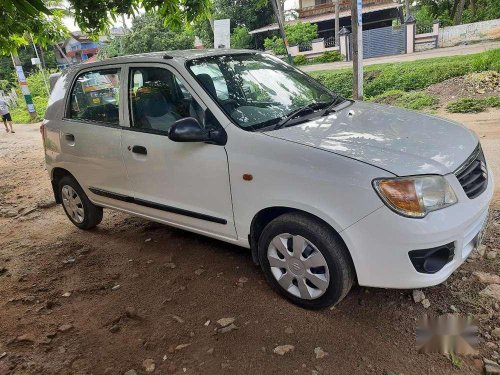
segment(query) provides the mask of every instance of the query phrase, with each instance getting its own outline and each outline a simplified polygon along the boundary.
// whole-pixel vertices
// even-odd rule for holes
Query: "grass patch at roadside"
[[[447,111],[453,113],[478,113],[483,111],[489,108],[496,108],[500,107],[500,98],[493,96],[486,98],[462,98],[455,101],[449,103],[446,108]]]
[[[401,90],[390,90],[369,99],[369,100],[378,103],[392,105],[408,109],[419,110],[436,105],[438,102],[437,98],[429,94],[422,92],[405,92]]]
[[[375,97],[389,90],[413,91],[423,89],[433,84],[441,82],[453,77],[462,76],[474,72],[480,72],[488,70],[500,72],[500,48],[480,53],[462,56],[443,57],[407,62],[372,65],[365,67],[364,80],[364,93],[367,98]],[[335,92],[346,97],[352,97],[352,69],[343,69],[341,70],[311,72],[310,75]]]

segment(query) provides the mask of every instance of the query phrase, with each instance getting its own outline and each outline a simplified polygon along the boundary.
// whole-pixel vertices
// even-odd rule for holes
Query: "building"
[[[91,39],[80,31],[72,32],[68,38],[63,42],[58,44],[55,48],[55,54],[58,67],[62,69],[70,65],[86,62],[94,60],[99,50],[103,44],[108,42],[109,36],[113,37],[119,37],[125,35],[125,30],[122,28],[111,28],[109,34],[109,35],[99,37],[97,41]]]
[[[298,18],[294,20],[288,20],[284,23],[291,24],[298,22],[306,22],[313,23],[318,25],[318,36],[325,39],[325,44],[334,43],[335,6],[333,0],[299,0],[297,12]],[[391,26],[395,18],[403,22],[402,4],[396,1],[390,0],[363,0],[362,13],[363,29],[366,30]],[[350,29],[351,21],[351,0],[340,0],[340,10],[339,14],[340,22],[340,29],[344,26]],[[259,34],[278,30],[278,25],[275,23],[251,31],[250,34]]]

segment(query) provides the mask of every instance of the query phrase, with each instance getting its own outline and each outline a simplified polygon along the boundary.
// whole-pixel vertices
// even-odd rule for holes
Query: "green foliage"
[[[306,23],[302,22],[298,22],[294,24],[289,24],[285,26],[285,32],[290,46],[296,45],[304,43],[310,42],[318,37],[317,28],[317,24]],[[286,54],[286,50],[282,38],[275,36],[271,38],[266,38],[264,41],[264,46],[266,50],[272,50],[275,54],[280,55]]]
[[[417,21],[417,26],[421,22],[436,20],[437,18],[442,26],[448,26],[453,24],[458,1],[444,0],[419,0],[417,3],[416,10],[414,14]],[[468,23],[496,19],[500,18],[500,0],[475,0],[473,1],[465,1],[465,5],[461,21],[461,23]]]
[[[342,60],[342,56],[339,51],[328,51],[326,52],[325,52],[321,55],[315,58],[314,59],[314,63],[326,63],[340,61]]]
[[[303,55],[297,55],[299,56],[295,56],[293,60],[295,65],[299,66],[301,65],[305,65],[309,64],[309,62],[307,58]]]
[[[27,76],[27,80],[33,100],[33,101],[38,117],[32,120],[27,110],[24,98],[19,88],[17,90],[18,98],[16,107],[11,108],[11,113],[14,123],[27,123],[41,121],[44,117],[48,102],[48,94],[44,82],[42,73],[38,71]],[[51,74],[50,70],[47,74]]]
[[[390,90],[369,99],[373,101],[377,103],[392,105],[409,109],[418,110],[428,107],[430,107],[438,103],[437,98],[428,94],[421,92],[406,92],[399,90]]]
[[[271,37],[273,38],[266,38],[264,41],[264,46],[265,50],[269,50],[273,51],[276,55],[284,55],[286,54],[286,50],[284,44],[283,39],[276,36]]]
[[[447,112],[458,113],[476,113],[481,112],[490,107],[500,107],[500,98],[496,96],[492,97],[484,98],[462,98],[458,100],[449,103],[446,108]]]
[[[157,16],[150,14],[146,14],[138,17],[134,20],[131,32],[122,37],[115,38],[105,47],[99,51],[98,58],[112,57],[122,55],[160,51],[189,49],[194,47],[194,34],[188,30],[176,32],[164,26],[161,19]]]
[[[337,51],[328,51],[318,56],[313,58],[307,58],[303,55],[299,55],[294,57],[294,64],[298,66],[302,65],[306,65],[319,64],[333,62],[342,60],[342,55]]]
[[[271,2],[267,0],[213,0],[212,12],[214,19],[223,19],[227,18],[231,19],[231,28],[241,26],[245,26],[250,30],[252,30],[269,24],[274,22],[274,14]]]
[[[286,36],[290,45],[295,45],[310,42],[318,37],[318,33],[317,31],[318,25],[306,22],[298,22],[293,24],[289,24],[285,26],[285,30]]]
[[[231,48],[237,49],[239,48],[243,48],[243,49],[251,47],[252,37],[249,33],[248,27],[244,26],[237,26],[233,31],[231,35]]]
[[[108,29],[120,14],[133,15],[138,13],[140,8],[144,9],[146,13],[156,15],[167,26],[173,29],[179,30],[184,26],[198,20],[209,18],[211,4],[211,0],[167,0],[163,1],[157,0],[68,0],[76,21],[80,28],[87,33],[96,35]]]
[[[18,0],[14,1],[6,0],[0,0],[0,54],[7,55],[15,51],[19,46],[28,45],[31,41],[31,37],[38,44],[45,46],[65,38],[67,30],[62,21],[64,13],[61,9],[51,9],[50,15],[36,9],[29,9],[19,4],[28,2],[25,0]],[[36,3],[41,2],[37,0],[29,0],[29,2]]]
[[[500,71],[500,48],[476,54],[463,56],[445,57],[398,63],[366,66],[364,77],[364,90],[366,98],[376,96],[393,89],[405,91],[412,91],[419,90],[453,77],[465,75],[469,73],[489,70]],[[310,74],[319,80],[333,91],[345,96],[351,96],[352,86],[352,69],[321,72],[314,72]]]
[[[475,0],[475,9],[471,6],[464,10],[463,16],[462,23],[469,23],[488,20],[491,20],[500,18],[500,0]]]

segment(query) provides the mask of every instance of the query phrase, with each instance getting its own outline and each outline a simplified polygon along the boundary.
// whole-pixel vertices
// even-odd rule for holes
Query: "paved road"
[[[410,54],[388,56],[366,59],[364,61],[365,65],[369,65],[385,63],[390,63],[408,61],[412,61],[436,57],[440,57],[460,55],[465,55],[477,53],[492,49],[500,48],[500,41],[494,41],[477,44],[456,46],[454,47],[442,48]],[[336,63],[331,63],[311,65],[301,67],[302,70],[307,72],[312,71],[327,70],[347,68],[352,67],[352,62],[334,62]]]

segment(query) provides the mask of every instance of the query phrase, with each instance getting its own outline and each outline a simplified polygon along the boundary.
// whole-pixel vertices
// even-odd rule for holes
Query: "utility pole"
[[[50,96],[50,92],[49,85],[47,81],[44,68],[42,63],[41,62],[40,56],[38,52],[37,48],[32,35],[30,32],[30,36],[36,56],[38,59],[40,64],[39,65],[41,71],[45,86],[48,96]]]
[[[283,7],[281,3],[281,0],[271,0],[274,12],[276,16],[281,36],[283,40],[285,47],[289,63],[293,65],[293,59],[289,52],[288,43],[288,42],[284,28],[284,12]]]
[[[340,10],[340,0],[334,0],[335,2],[335,24],[334,28],[335,38],[335,45],[336,47],[340,47],[340,34],[339,36],[340,28],[339,16]]]
[[[362,0],[351,0],[351,14],[352,36],[353,45],[352,49],[353,63],[353,98],[356,100],[363,100],[363,51],[362,28]]]
[[[38,117],[34,106],[32,97],[27,84],[26,78],[23,71],[22,64],[16,51],[11,53],[12,59],[16,72],[23,96],[24,96],[27,108],[28,111],[32,120],[34,120]]]

